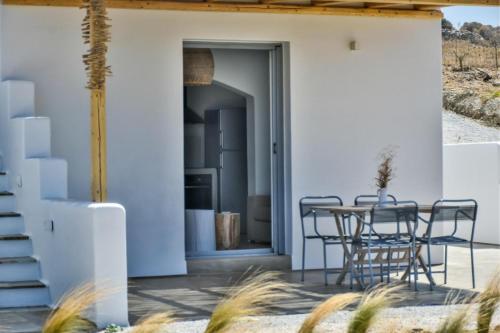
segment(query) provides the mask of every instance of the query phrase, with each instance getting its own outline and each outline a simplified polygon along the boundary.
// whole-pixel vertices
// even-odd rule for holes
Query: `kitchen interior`
[[[187,257],[250,254],[272,251],[271,167],[269,53],[265,50],[184,47],[184,151],[185,173],[185,240]]]

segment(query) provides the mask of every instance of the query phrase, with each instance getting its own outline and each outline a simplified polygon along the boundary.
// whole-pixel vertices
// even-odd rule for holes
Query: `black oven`
[[[191,174],[185,174],[185,209],[217,209],[214,206],[214,189],[216,185],[214,182],[214,176],[210,173],[195,173]]]

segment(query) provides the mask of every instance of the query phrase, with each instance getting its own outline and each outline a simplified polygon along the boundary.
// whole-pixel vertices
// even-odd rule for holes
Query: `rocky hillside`
[[[450,111],[480,120],[491,126],[500,127],[500,78],[498,68],[500,60],[500,27],[485,26],[475,22],[464,24],[460,29],[456,29],[447,21],[443,20],[443,107]]]

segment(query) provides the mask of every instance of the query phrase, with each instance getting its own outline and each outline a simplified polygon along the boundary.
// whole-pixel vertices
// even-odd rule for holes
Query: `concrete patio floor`
[[[292,297],[281,302],[271,309],[270,314],[278,315],[307,313],[317,304],[333,294],[350,291],[347,284],[340,286],[335,285],[336,275],[329,275],[330,285],[325,286],[323,282],[323,272],[316,270],[306,272],[305,283],[300,283],[300,272],[292,272],[288,267],[289,257],[264,256],[258,257],[190,260],[188,264],[191,273],[187,276],[129,279],[129,323],[134,324],[141,316],[157,312],[170,311],[182,320],[191,320],[208,318],[212,310],[228,289],[238,281],[250,265],[261,266],[263,270],[281,270],[283,279],[294,284],[295,288],[292,292]],[[448,285],[442,285],[442,275],[434,276],[438,285],[431,293],[423,275],[418,279],[421,283],[418,292],[409,287],[402,290],[404,300],[395,306],[432,305],[442,305],[450,291],[463,289],[462,295],[467,296],[474,292],[483,290],[488,280],[493,274],[500,264],[500,246],[478,245],[475,251],[477,288],[471,291],[470,261],[468,248],[458,247],[451,247],[449,251],[449,264]],[[41,324],[48,314],[47,308],[0,309],[0,326],[4,333],[39,332]],[[393,281],[398,277],[394,276]]]

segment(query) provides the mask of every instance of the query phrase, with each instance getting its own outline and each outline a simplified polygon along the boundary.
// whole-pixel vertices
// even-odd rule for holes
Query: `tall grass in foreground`
[[[289,284],[278,279],[279,274],[275,272],[263,272],[265,273],[252,274],[244,280],[241,285],[231,289],[226,297],[217,305],[212,314],[209,322],[204,333],[217,333],[226,332],[237,322],[244,317],[252,316],[262,314],[265,309],[280,299],[288,296],[287,292],[291,288]]]
[[[85,284],[76,288],[63,296],[55,308],[51,313],[45,323],[42,329],[42,333],[86,333],[95,332],[97,329],[94,323],[84,317],[84,312],[92,305],[103,297],[105,296],[95,291],[95,286],[91,284]]]
[[[366,294],[363,297],[360,304],[354,313],[353,317],[349,323],[347,333],[366,333],[373,324],[380,312],[391,304],[396,300],[394,293],[402,287],[399,286],[394,286],[390,287],[377,288]]]
[[[493,277],[489,282],[485,291],[480,294],[478,298],[479,307],[477,321],[477,333],[488,333],[491,325],[492,318],[500,302],[500,271],[497,271]]]
[[[312,333],[317,325],[322,321],[328,316],[334,312],[338,311],[353,303],[361,297],[361,295],[356,293],[346,293],[333,296],[328,299],[314,308],[313,310],[304,321],[298,333]]]
[[[159,313],[147,317],[141,318],[137,324],[131,331],[130,333],[159,333],[166,325],[170,324],[175,321],[170,313]]]

